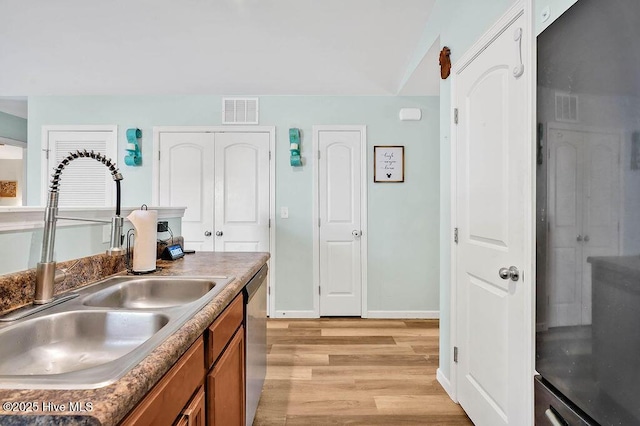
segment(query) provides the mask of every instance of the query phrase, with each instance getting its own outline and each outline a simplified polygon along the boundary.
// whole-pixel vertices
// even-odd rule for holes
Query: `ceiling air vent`
[[[259,105],[258,98],[223,98],[222,115],[222,124],[258,124],[259,116]]]
[[[555,93],[556,113],[556,120],[560,122],[578,122],[578,97],[575,95],[571,95],[567,93],[557,92]]]

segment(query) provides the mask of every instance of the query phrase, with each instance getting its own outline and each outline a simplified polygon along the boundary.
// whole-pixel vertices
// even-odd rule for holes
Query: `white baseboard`
[[[368,311],[368,318],[391,319],[439,319],[440,313],[439,311]]]
[[[448,378],[445,377],[440,368],[439,369],[438,367],[436,376],[437,380],[441,385],[447,393],[452,400],[457,403],[458,402],[453,393],[452,389],[451,384]]]
[[[285,310],[287,311],[280,310],[276,310],[273,318],[284,318],[299,319],[314,318],[318,318],[318,315],[312,310]]]

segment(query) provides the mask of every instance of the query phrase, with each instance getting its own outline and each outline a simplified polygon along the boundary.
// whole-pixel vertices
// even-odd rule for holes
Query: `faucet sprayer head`
[[[50,190],[52,192],[58,192],[61,174],[65,167],[72,161],[78,158],[91,158],[105,165],[109,169],[114,181],[121,181],[123,178],[115,164],[111,159],[100,153],[96,153],[92,149],[89,153],[86,149],[84,150],[77,150],[74,152],[70,152],[68,156],[63,159],[54,170],[51,181]]]

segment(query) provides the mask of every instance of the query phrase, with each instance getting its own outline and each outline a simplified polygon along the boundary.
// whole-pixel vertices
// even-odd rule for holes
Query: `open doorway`
[[[0,206],[21,206],[26,204],[26,179],[27,131],[27,97],[0,97]]]

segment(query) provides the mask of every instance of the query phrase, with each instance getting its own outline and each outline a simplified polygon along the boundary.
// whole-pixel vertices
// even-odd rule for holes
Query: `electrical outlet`
[[[281,217],[282,219],[286,219],[290,216],[289,215],[288,207],[281,207]]]

